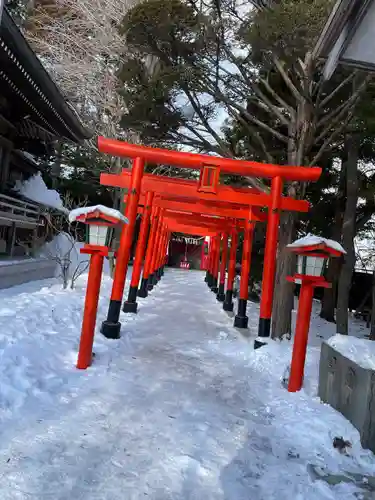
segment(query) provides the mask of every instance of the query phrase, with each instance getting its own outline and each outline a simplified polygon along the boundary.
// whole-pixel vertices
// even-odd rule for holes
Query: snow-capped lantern
[[[294,392],[299,391],[302,387],[304,375],[304,369],[309,329],[314,293],[314,288],[319,287],[329,288],[333,285],[326,281],[323,275],[325,261],[331,257],[339,257],[346,253],[342,247],[338,242],[309,234],[309,235],[294,242],[286,247],[298,256],[297,273],[293,276],[286,276],[287,281],[300,284],[301,285],[298,308],[290,374],[288,385],[288,392]]]
[[[307,276],[316,278],[323,277],[326,262],[331,257],[339,257],[347,252],[342,247],[338,242],[313,235],[309,235],[300,239],[287,246],[290,251],[298,255],[297,264],[297,277]]]
[[[78,208],[70,212],[69,217],[69,222],[81,222],[87,225],[85,243],[91,247],[111,247],[115,228],[121,225],[128,223],[128,219],[117,210],[100,205]]]
[[[112,242],[112,238],[115,227],[128,223],[128,219],[118,211],[101,205],[78,208],[69,213],[69,222],[81,222],[87,225],[86,238],[86,244],[80,249],[80,253],[90,255],[90,260],[83,319],[77,363],[77,369],[87,369],[91,364],[93,358],[92,353],[96,320],[104,257],[109,256],[109,248]]]

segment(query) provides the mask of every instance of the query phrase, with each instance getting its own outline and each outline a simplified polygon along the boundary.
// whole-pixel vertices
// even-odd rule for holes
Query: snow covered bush
[[[69,287],[73,290],[77,278],[87,270],[89,263],[87,256],[83,256],[79,251],[82,245],[77,240],[74,229],[72,232],[61,232],[55,236],[53,240],[45,244],[41,252],[41,256],[45,256],[47,258],[55,261],[57,265],[57,277],[61,279],[64,290]]]

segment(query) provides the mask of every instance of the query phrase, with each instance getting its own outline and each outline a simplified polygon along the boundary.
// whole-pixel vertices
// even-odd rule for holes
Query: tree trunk
[[[332,284],[332,288],[325,288],[323,292],[323,297],[321,303],[321,308],[320,317],[331,323],[335,323],[335,311],[337,296],[338,281],[338,277],[340,273],[341,262],[339,258],[334,258],[329,260],[326,276],[327,281]],[[337,241],[341,239],[340,235],[338,238],[331,238]]]
[[[295,239],[297,214],[294,212],[286,212],[281,215],[279,233],[277,266],[276,271],[274,301],[272,313],[272,331],[271,338],[291,337],[291,324],[292,312],[294,304],[294,284],[288,282],[285,278],[289,275],[293,275],[295,270],[295,256],[290,252],[285,247]],[[288,131],[289,142],[288,143],[288,165],[294,165],[301,164],[301,158],[298,152],[297,144],[295,140],[296,134],[298,127],[297,121],[291,124]],[[288,189],[288,196],[296,197],[296,186],[293,182]]]
[[[349,296],[354,268],[355,260],[354,239],[356,232],[356,211],[358,196],[358,174],[357,170],[358,158],[358,146],[356,138],[352,135],[347,138],[345,145],[345,150],[347,154],[347,158],[344,166],[346,174],[346,203],[343,221],[342,236],[342,240],[343,246],[346,251],[339,279],[338,288],[337,311],[337,321],[336,325],[337,333],[344,334],[348,334],[348,318]]]
[[[291,321],[294,302],[294,285],[286,280],[287,275],[295,275],[296,265],[296,256],[285,247],[296,238],[296,225],[298,218],[298,212],[289,212],[282,215],[280,223],[277,268],[275,279],[275,294],[272,318],[272,338],[291,337]],[[310,53],[307,53],[304,63],[303,76],[300,82],[304,99],[298,102],[296,113],[291,119],[288,128],[288,147],[287,156],[289,165],[303,165],[305,158],[307,145],[310,141],[314,125],[313,110],[311,93],[314,70],[313,60]],[[288,196],[296,198],[298,194],[303,197],[305,192],[306,185],[293,182],[288,185]]]
[[[292,242],[295,238],[295,213],[284,213],[281,218],[279,234],[279,249],[277,263],[277,267],[275,279],[275,295],[272,318],[272,338],[280,338],[284,336],[291,337],[291,324],[292,312],[294,304],[294,284],[287,281],[286,276],[295,274],[295,267],[296,259],[294,254],[286,249],[286,245]]]
[[[341,263],[341,259],[330,259],[328,266],[326,278],[328,282],[332,283],[332,288],[324,288],[323,297],[321,307],[320,317],[330,322],[335,322],[335,312],[337,297],[338,278],[340,274]],[[335,210],[335,223],[330,236],[334,241],[341,241],[342,226],[343,220],[343,215],[345,208],[344,200],[345,186],[345,169],[343,164],[341,167]]]
[[[373,272],[372,287],[372,304],[371,317],[371,321],[370,340],[375,340],[375,268]]]

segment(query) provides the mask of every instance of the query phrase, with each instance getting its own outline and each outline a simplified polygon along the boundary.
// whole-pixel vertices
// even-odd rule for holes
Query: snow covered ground
[[[290,358],[290,343],[273,343],[255,352],[252,347],[258,320],[258,306],[250,305],[249,312],[252,338],[245,340],[232,326],[233,320],[225,314],[205,285],[201,271],[167,270],[164,278],[147,299],[141,301],[138,316],[122,316],[122,340],[110,341],[97,334],[94,348],[96,355],[94,365],[86,371],[75,370],[86,277],[81,277],[75,290],[64,290],[55,282],[36,282],[0,292],[0,499],[119,500],[151,499],[156,500],[241,500],[286,499],[301,500],[374,498],[375,456],[360,447],[358,432],[339,414],[315,398],[320,339],[334,333],[334,326],[316,318],[314,313],[304,391],[289,395],[280,382]],[[111,282],[105,277],[98,319],[105,319]],[[349,456],[340,454],[331,444],[336,435],[352,442]],[[362,324],[358,322],[351,325],[358,336],[366,332]]]

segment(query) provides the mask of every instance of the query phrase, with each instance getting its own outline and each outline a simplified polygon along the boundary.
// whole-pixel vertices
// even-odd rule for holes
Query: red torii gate
[[[232,197],[233,206],[237,206],[238,210],[226,208],[222,201],[210,201],[204,200],[199,204],[195,198],[189,198],[190,204],[186,202],[186,186],[194,187],[194,194],[200,198],[201,194],[196,195],[197,182],[181,179],[173,179],[166,177],[156,177],[156,190],[163,193],[166,187],[173,186],[173,199],[182,200],[175,195],[182,186],[182,190],[185,207],[194,207],[193,212],[202,213],[210,212],[217,217],[220,213],[224,218],[233,217],[228,227],[221,227],[221,233],[223,237],[223,244],[220,273],[220,284],[218,280],[218,266],[213,266],[208,272],[206,280],[211,290],[217,294],[217,299],[222,302],[224,310],[233,312],[233,285],[235,273],[235,266],[229,276],[226,294],[225,289],[226,263],[228,242],[228,236],[233,220],[249,218],[249,207],[244,208],[236,203],[236,197]],[[152,269],[150,272],[147,258],[140,290],[138,288],[142,264],[143,251],[137,248],[128,298],[123,307],[123,311],[135,313],[137,309],[136,296],[146,297],[160,278],[159,274]],[[242,328],[247,328],[248,320],[246,313],[248,294],[248,285],[252,245],[253,223],[245,230],[250,238],[248,246],[245,246],[241,276],[241,287],[238,305],[238,313],[235,317],[235,326]],[[102,183],[110,185],[116,184],[129,189],[130,183],[129,172],[124,170],[121,179],[109,174],[102,174],[101,179]],[[191,221],[192,215],[181,210],[181,206],[175,201],[175,219],[179,219],[179,223],[185,225],[178,230],[182,232],[188,232],[187,223],[199,222],[196,218]],[[285,202],[292,208],[293,204],[302,210],[306,210],[308,203],[287,198],[283,198],[281,202]],[[260,212],[259,207],[252,207],[252,218],[254,222],[266,220],[266,214]],[[164,197],[164,203],[160,202],[160,198],[154,199],[154,205],[159,206],[166,204],[164,215],[172,212],[168,195]],[[200,218],[201,226],[208,228],[209,217]],[[145,230],[141,227],[140,245],[145,246],[145,240],[143,236]],[[149,183],[155,176],[150,175],[145,175],[142,182],[142,188],[146,179]],[[231,237],[233,246],[237,240],[237,233]],[[244,222],[237,224],[238,228],[244,228]],[[220,253],[215,254],[215,259],[220,259]],[[212,220],[225,224],[218,218]],[[247,194],[252,191],[243,190]],[[144,202],[141,195],[140,202]],[[197,206],[201,207],[198,212]]]
[[[210,249],[208,269],[206,276],[206,281],[213,292],[217,293],[217,299],[223,303],[223,309],[227,311],[233,311],[233,285],[235,274],[237,239],[238,232],[236,226],[234,229],[232,223],[232,231],[226,231],[221,227],[221,233],[217,234]],[[241,222],[239,226],[245,228],[244,235],[245,233],[242,255],[240,294],[238,304],[238,313],[235,318],[234,326],[241,328],[247,328],[248,319],[246,315],[246,308],[248,296],[248,288],[252,246],[252,240],[255,223],[261,219],[252,213],[252,209],[250,207],[246,221]],[[227,290],[225,294],[225,283],[228,252],[228,235],[231,234],[231,245],[228,270]],[[218,282],[219,262],[220,264],[220,283]],[[220,239],[222,241],[221,258],[220,262]],[[205,224],[203,216],[200,220]]]
[[[218,237],[221,233],[227,235],[231,230],[237,232],[233,227],[233,223],[226,219],[221,218],[205,217],[189,214],[184,214],[181,212],[165,211],[164,221],[168,229],[166,230],[183,232],[185,233],[206,236],[209,234],[214,237]],[[221,264],[220,275],[220,288],[217,287],[218,279],[220,252],[215,252],[215,265],[212,266],[212,275],[214,282],[211,287],[211,290],[217,293],[217,299],[223,302],[225,298],[224,291],[224,287],[226,271],[226,245],[224,245]],[[232,299],[233,287],[233,279],[228,281],[228,291],[230,291],[230,299]],[[149,283],[150,290],[156,282]],[[235,260],[233,263],[233,278],[234,272]],[[242,226],[245,224],[241,223],[238,225]],[[227,243],[227,238],[223,238]],[[128,300],[126,304],[130,302],[128,297]],[[233,302],[232,307],[233,310]]]
[[[220,272],[220,282],[218,287],[218,281],[217,270],[212,264],[215,260],[210,256],[215,249],[211,246],[209,250],[209,267],[208,267],[205,280],[212,291],[217,294],[217,299],[223,303],[223,309],[228,312],[233,310],[233,289],[235,273],[236,255],[238,231],[235,229],[223,234],[223,245]],[[155,203],[159,206],[166,208],[169,211],[189,213],[202,213],[240,220],[249,218],[249,208],[242,208],[237,204],[238,209],[223,208],[223,204],[219,202],[215,205],[211,202],[190,202],[190,203],[178,201],[172,202],[168,199],[158,198]],[[252,246],[250,241],[249,247],[242,252],[243,262],[241,276],[241,287],[238,313],[235,318],[235,326],[243,327],[247,327],[246,305],[248,297],[248,286],[249,276],[246,270],[250,268]],[[265,222],[267,218],[266,214],[259,211],[258,207],[253,207],[252,219],[255,221]],[[228,233],[231,237],[231,247],[226,292],[225,289],[226,264],[228,241]],[[180,232],[184,232],[190,234],[203,235],[202,232],[194,232],[190,227],[180,228]],[[248,229],[247,234],[253,234]],[[245,224],[241,224],[243,229]]]
[[[236,225],[239,228],[244,227],[244,221],[219,217],[205,216],[195,213],[187,213],[180,210],[176,211],[169,209],[161,209],[159,214],[169,231],[176,231],[205,236],[209,235],[216,236],[220,233],[228,233],[234,230]],[[136,289],[137,291],[142,262],[144,242],[143,235],[148,221],[144,218],[141,225],[133,270],[131,285],[128,298],[124,305],[124,312],[136,312],[137,307],[136,302]],[[147,296],[147,291],[151,290],[159,277],[153,268],[149,271],[148,259],[146,254],[146,262],[141,287],[138,291],[138,295],[143,297]],[[232,291],[234,282],[228,283],[228,289]],[[211,290],[217,292],[216,287],[212,282]],[[156,200],[153,208],[159,208]],[[153,244],[153,236],[151,233],[150,240]],[[222,214],[224,211],[223,206],[221,208]],[[221,300],[220,295],[217,299]]]
[[[156,192],[162,196],[179,198],[189,203],[193,201],[208,202],[213,201],[233,205],[268,207],[265,259],[266,265],[264,266],[259,326],[259,337],[268,337],[270,333],[270,323],[272,308],[278,226],[281,210],[307,211],[308,206],[307,202],[282,197],[283,180],[295,180],[303,182],[316,181],[321,173],[321,169],[317,167],[310,168],[294,166],[281,166],[165,150],[134,145],[119,141],[99,137],[98,142],[99,151],[133,159],[126,205],[126,213],[129,223],[122,232],[117,259],[113,286],[107,320],[102,323],[102,333],[108,337],[115,338],[119,337],[120,327],[119,318],[131,243],[141,190],[141,185],[145,192]],[[194,185],[186,181],[168,178],[168,183],[161,177],[144,175],[144,168],[147,161],[154,163],[165,163],[179,167],[200,170],[200,181]],[[252,189],[242,189],[219,185],[219,172],[248,176],[271,178],[271,191],[270,195]],[[164,208],[156,207],[153,217],[157,221],[151,226],[156,229],[151,231],[145,262],[145,269],[156,269],[154,265],[157,257],[148,257],[154,246],[165,245],[166,238],[163,229],[161,213]],[[101,183],[124,188],[128,175],[124,173],[116,176],[102,174]],[[245,238],[245,254],[250,246],[253,228],[251,219],[246,223]],[[156,226],[160,226],[159,234]]]
[[[184,219],[188,218],[186,211],[204,214],[210,213],[217,216],[230,217],[234,219],[247,219],[249,215],[249,206],[238,204],[238,194],[248,199],[250,194],[256,205],[270,204],[272,196],[257,192],[254,188],[246,189],[232,188],[228,186],[221,186],[217,188],[218,195],[213,199],[207,200],[201,192],[197,192],[198,185],[197,181],[150,175],[144,175],[142,182],[142,189],[140,199],[140,204],[144,203],[144,199],[148,189],[153,188],[158,197],[154,199],[154,205],[171,210],[173,202],[173,210],[177,212],[185,212]],[[235,318],[235,326],[246,328],[248,321],[246,314],[246,308],[248,296],[248,276],[247,271],[250,267],[252,243],[253,225],[249,225],[246,231],[249,241],[245,237],[245,249],[241,277],[241,288],[238,313]],[[224,286],[225,272],[221,273],[220,284],[218,288],[217,284],[218,278],[217,273],[210,270],[207,277],[207,281],[212,291],[218,294],[217,299],[224,302],[223,307],[226,311],[233,311],[233,279],[228,280],[227,293],[224,295]],[[128,298],[124,305],[124,312],[136,312],[137,308],[136,299],[138,285],[142,263],[138,260],[144,254],[136,253],[133,273]],[[102,184],[121,187],[130,190],[131,178],[128,170],[123,170],[121,175],[102,174],[101,179]],[[138,295],[145,298],[148,292],[156,284],[158,277],[153,271],[149,272],[147,266]],[[279,204],[284,208],[303,211],[308,211],[308,202],[282,197]],[[256,221],[266,221],[267,215],[261,212],[259,206],[252,206],[252,218]],[[227,193],[227,201],[223,203],[221,187]],[[228,231],[223,231],[223,246],[225,250],[227,246],[225,235]],[[226,252],[222,251],[222,262],[226,257]],[[180,216],[180,225],[182,222],[182,216]],[[247,248],[250,252],[247,257]],[[185,227],[184,232],[188,232]]]
[[[164,184],[158,183],[157,190],[163,192],[165,183],[173,185],[173,196],[167,196],[154,198],[154,206],[165,207],[164,216],[175,212],[175,218],[179,223],[179,228],[174,227],[173,231],[192,233],[191,224],[200,222],[196,218],[191,221],[193,213],[216,215],[215,218],[205,217],[200,219],[201,227],[206,226],[206,231],[203,235],[208,236],[208,221],[224,224],[221,217],[231,218],[228,227],[221,226],[222,235],[229,233],[234,219],[246,218],[249,214],[249,207],[245,208],[239,205],[233,204],[238,210],[228,208],[221,202],[204,200],[200,203],[194,199],[189,199],[190,204],[186,201],[180,206],[178,202],[170,203],[170,198],[182,200],[176,196],[176,186],[194,186],[194,193],[196,197],[197,182],[180,179],[173,179],[166,177],[157,177],[158,181],[163,180]],[[132,278],[127,300],[123,308],[124,312],[137,312],[136,296],[146,297],[160,277],[154,270],[150,271],[147,256],[143,279],[139,291],[138,287],[142,264],[143,253],[141,249],[145,244],[144,234],[146,230],[141,226],[139,242],[134,261]],[[225,261],[226,251],[222,251],[222,258],[224,269],[221,273],[220,284],[218,288],[218,273],[213,274],[209,271],[207,281],[212,291],[217,293],[217,300],[224,302],[223,307],[225,311],[233,311],[233,279],[228,280],[226,295],[224,291],[225,287]],[[103,184],[113,185],[115,183],[129,190],[130,182],[129,172],[125,169],[120,180],[115,176],[102,173],[101,180]],[[247,327],[247,316],[242,313],[235,318],[236,326]],[[259,207],[254,207],[253,211],[258,214],[253,216],[256,221],[266,221],[266,214],[260,212]],[[239,308],[240,312],[245,310],[248,297],[248,287],[241,297],[243,306]],[[140,205],[145,203],[145,193],[140,196]],[[248,282],[248,276],[241,276],[243,285]],[[156,177],[144,175],[142,187],[145,179],[152,180]],[[243,228],[245,223],[237,222],[238,228]],[[182,209],[185,207],[190,209],[188,213]],[[304,201],[302,208],[306,205]],[[235,240],[233,236],[233,245]],[[235,197],[232,201],[236,201]]]

